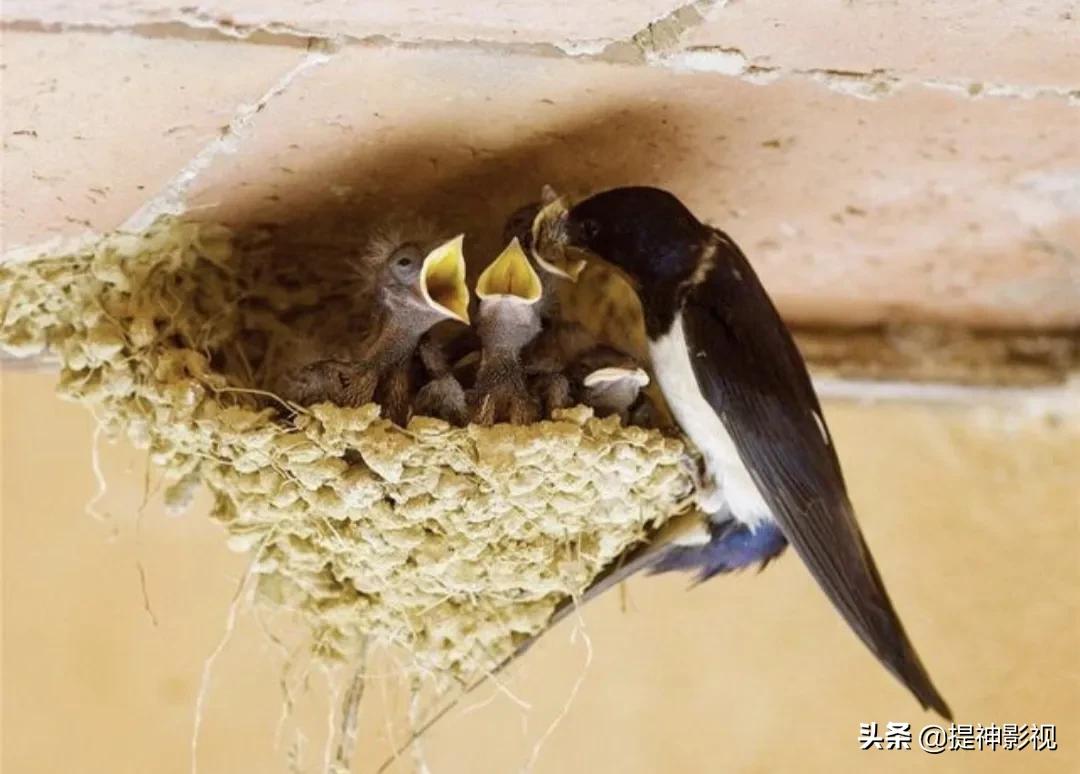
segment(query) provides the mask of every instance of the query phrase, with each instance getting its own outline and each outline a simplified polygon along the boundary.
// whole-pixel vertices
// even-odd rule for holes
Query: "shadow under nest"
[[[310,629],[313,652],[321,659],[355,661],[370,644],[400,648],[412,658],[412,668],[444,685],[488,672],[546,624],[559,601],[578,596],[607,564],[668,517],[692,488],[682,440],[577,406],[527,425],[456,426],[438,419],[414,415],[403,427],[382,416],[377,404],[287,406],[265,389],[275,373],[269,357],[274,340],[302,333],[323,335],[350,322],[356,311],[349,281],[349,259],[361,241],[310,250],[257,228],[239,234],[214,224],[163,219],[142,234],[113,234],[81,253],[0,268],[0,300],[6,310],[0,344],[19,355],[48,349],[61,363],[61,392],[90,406],[106,430],[146,448],[167,479],[166,502],[181,508],[201,482],[216,496],[212,517],[224,527],[234,550],[250,551],[257,599],[296,611]]]

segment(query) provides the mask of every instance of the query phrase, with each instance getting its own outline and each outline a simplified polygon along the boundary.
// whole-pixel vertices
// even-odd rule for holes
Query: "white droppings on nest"
[[[215,495],[212,517],[225,528],[231,548],[256,552],[251,569],[257,599],[293,610],[308,624],[318,659],[357,661],[366,643],[399,646],[412,655],[412,668],[445,684],[488,672],[521,641],[542,628],[560,599],[581,593],[599,571],[650,528],[664,521],[691,489],[682,441],[573,407],[532,426],[457,427],[419,416],[403,429],[382,418],[376,405],[348,409],[321,403],[285,421],[272,400],[251,379],[257,354],[248,342],[290,331],[314,332],[330,312],[286,316],[297,308],[322,307],[323,294],[340,286],[338,278],[307,273],[301,261],[278,267],[240,251],[229,231],[218,226],[161,220],[144,234],[115,234],[75,254],[0,267],[0,347],[23,354],[50,350],[62,364],[60,391],[94,409],[106,434],[125,435],[164,470],[167,502],[178,508],[202,481]]]

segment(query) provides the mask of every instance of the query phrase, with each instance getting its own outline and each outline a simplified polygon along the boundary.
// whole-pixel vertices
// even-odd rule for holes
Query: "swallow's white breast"
[[[726,503],[732,515],[743,523],[754,524],[771,518],[770,512],[737,452],[735,445],[719,417],[702,394],[691,364],[692,354],[687,347],[681,315],[676,317],[670,331],[649,346],[655,376],[675,419],[703,456],[707,473],[718,490],[704,493],[699,504],[705,512],[715,513]],[[723,367],[723,364],[708,364],[712,367]]]

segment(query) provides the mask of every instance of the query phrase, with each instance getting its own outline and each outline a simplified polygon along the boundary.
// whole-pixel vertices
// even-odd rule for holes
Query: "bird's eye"
[[[599,235],[600,229],[599,223],[592,219],[585,219],[582,224],[582,230],[587,239],[591,240],[596,238]]]
[[[413,244],[409,243],[401,246],[395,250],[391,257],[391,264],[395,271],[405,271],[410,270],[420,262],[422,257],[419,253],[419,248]]]

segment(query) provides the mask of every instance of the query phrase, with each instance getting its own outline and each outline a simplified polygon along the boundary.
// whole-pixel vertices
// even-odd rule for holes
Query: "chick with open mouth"
[[[565,197],[558,196],[548,185],[543,188],[540,206],[530,226],[530,253],[533,259],[544,271],[572,282],[577,282],[580,275],[587,265],[588,254],[574,247],[565,233],[567,219],[568,205]]]
[[[578,388],[581,402],[593,408],[598,417],[617,415],[624,424],[635,423],[633,410],[643,402],[642,390],[650,384],[650,378],[647,373],[632,357],[613,348],[601,345],[580,358],[570,369],[571,380]]]
[[[543,293],[540,277],[530,263],[518,239],[514,238],[498,257],[483,271],[476,285],[476,294],[479,300],[477,327],[482,346],[480,363],[475,384],[468,396],[471,422],[488,426],[499,421],[525,425],[540,419],[540,405],[528,391],[520,358],[522,349],[541,331],[540,303]]]
[[[381,405],[385,416],[402,426],[408,421],[412,394],[412,357],[423,334],[439,322],[450,319],[468,325],[469,290],[465,282],[465,265],[462,234],[426,252],[415,242],[404,242],[388,252],[378,271],[375,300],[376,314],[366,337],[348,358],[324,358],[285,373],[278,381],[276,392],[284,399],[303,405],[329,401],[345,406],[361,406],[374,400]]]
[[[560,314],[560,287],[576,282],[586,265],[585,257],[555,248],[564,244],[559,229],[564,220],[560,215],[566,211],[566,201],[549,186],[544,184],[539,200],[519,208],[509,217],[504,226],[503,235],[505,242],[517,238],[540,279],[542,294],[537,306],[543,329],[523,352],[521,358],[531,392],[540,399],[545,416],[550,416],[554,410],[573,405],[573,387],[564,372],[577,357],[596,346],[596,338],[577,322],[565,319]],[[536,250],[537,244],[544,244],[544,252]]]

